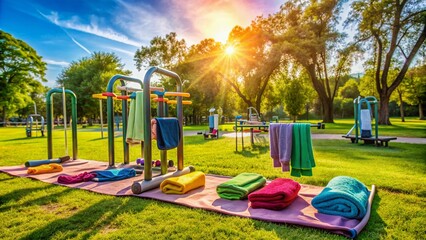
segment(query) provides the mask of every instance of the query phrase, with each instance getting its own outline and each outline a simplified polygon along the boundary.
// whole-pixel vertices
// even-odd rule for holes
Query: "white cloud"
[[[120,52],[125,54],[131,57],[133,57],[135,54],[135,50],[134,52],[126,50],[120,48],[112,47],[107,47],[110,49],[116,52]]]
[[[91,34],[108,39],[116,41],[122,43],[134,46],[139,46],[140,44],[136,41],[130,39],[122,34],[118,33],[112,29],[107,27],[103,28],[98,26],[98,18],[93,15],[90,18],[90,25],[80,23],[80,20],[78,16],[74,16],[68,20],[64,20],[60,19],[58,12],[51,12],[49,16],[40,12],[40,14],[51,22],[60,27],[79,31]]]
[[[89,50],[76,40],[68,34],[67,34],[71,39],[74,43],[75,43],[81,48],[89,54],[91,54],[91,51]]]
[[[66,67],[71,63],[64,61],[59,61],[48,59],[44,59],[44,62],[48,63],[47,64],[60,66],[62,67]]]

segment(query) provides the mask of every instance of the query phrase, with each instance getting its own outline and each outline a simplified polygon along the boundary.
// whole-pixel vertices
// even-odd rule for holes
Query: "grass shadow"
[[[141,202],[133,198],[126,198],[113,198],[100,201],[78,212],[67,218],[63,218],[55,220],[44,226],[35,230],[20,239],[48,239],[56,235],[60,235],[62,239],[78,238],[87,239],[105,230],[109,231],[113,231],[112,222],[121,214],[128,212],[136,213],[143,211],[146,206],[151,203],[148,201]],[[82,231],[85,234],[81,235]]]

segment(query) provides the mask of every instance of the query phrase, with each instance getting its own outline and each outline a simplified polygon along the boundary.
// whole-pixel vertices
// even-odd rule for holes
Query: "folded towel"
[[[263,188],[257,191],[253,192],[248,195],[248,198],[251,203],[251,208],[263,208],[275,210],[279,210],[283,209],[291,204],[297,197],[298,193],[301,188],[300,184],[290,179],[281,178],[277,178],[271,182]]]
[[[165,180],[161,183],[160,188],[161,189],[163,193],[170,194],[184,194],[191,190],[201,187],[205,185],[205,175],[204,173],[199,171],[195,171],[187,174],[176,177],[169,178]]]
[[[313,154],[311,137],[310,124],[302,123],[294,123],[293,126],[293,138],[291,160],[291,176],[297,176],[295,177],[306,176],[313,176],[312,168],[315,167],[315,163]]]
[[[262,176],[258,174],[254,173],[241,173],[235,177],[230,180],[218,185],[216,190],[218,194],[221,198],[232,200],[245,199],[248,194],[264,186],[267,180]]]
[[[339,176],[332,179],[323,190],[320,194],[313,198],[312,205],[321,213],[342,216],[348,218],[353,218],[360,219],[364,217],[366,213],[369,195],[369,191],[365,185],[356,179],[345,176]]]
[[[77,175],[62,175],[58,177],[58,183],[65,184],[70,184],[84,182],[89,181],[96,177],[96,174],[92,173],[85,172]]]
[[[169,150],[177,147],[180,141],[180,127],[179,122],[177,118],[156,118],[157,124],[157,145],[158,149],[163,150]]]
[[[27,169],[27,173],[30,174],[39,174],[48,173],[61,172],[63,169],[61,165],[60,164],[52,163],[50,164],[46,164],[34,167],[30,167]]]
[[[144,132],[143,130],[144,126],[144,122],[143,99],[143,92],[139,91],[141,92],[135,92],[136,98],[131,100],[130,104],[130,108],[128,117],[128,121],[126,135],[126,142],[130,144],[140,144],[144,137]]]
[[[270,124],[269,130],[270,144],[270,155],[273,160],[273,167],[281,167],[283,172],[290,170],[290,164],[292,148],[292,135],[293,129],[292,124],[284,124],[277,123],[273,124]]]
[[[108,181],[115,181],[124,179],[137,176],[136,175],[136,173],[135,169],[131,168],[124,168],[120,169],[113,169],[94,171],[90,173],[92,173],[96,174],[96,177],[91,180],[99,182]]]

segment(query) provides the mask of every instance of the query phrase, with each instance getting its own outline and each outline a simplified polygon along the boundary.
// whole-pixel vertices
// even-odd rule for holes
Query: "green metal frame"
[[[151,109],[151,103],[150,94],[144,94],[143,98],[143,105],[145,113],[144,124],[144,149],[143,154],[145,163],[144,166],[144,180],[149,181],[152,179],[152,150],[151,127],[151,115],[150,117]],[[156,73],[170,77],[176,80],[176,92],[182,92],[182,82],[179,76],[175,73],[168,70],[157,67],[150,67],[146,73],[144,79],[144,92],[150,93],[150,81],[153,74]],[[180,139],[181,139],[177,148],[177,164],[178,170],[183,170],[183,133],[182,129],[183,123],[183,116],[182,97],[178,95],[177,100],[177,116],[180,128]],[[167,155],[162,155],[165,153],[161,153],[161,167],[161,171],[163,175],[167,172]],[[164,111],[160,109],[159,114],[164,113]]]
[[[108,142],[109,164],[109,168],[115,168],[115,163],[114,132],[114,116],[113,97],[107,95],[107,113],[108,135]],[[128,104],[125,98],[122,102],[122,119],[123,125],[122,129],[123,133],[123,152],[124,164],[129,164],[129,145],[126,141],[127,123],[128,113],[127,115]],[[139,83],[142,88],[143,83],[140,79],[132,78],[127,76],[121,75],[114,75],[110,80],[107,86],[106,92],[113,93],[113,88],[116,81],[120,81],[122,86],[126,85],[126,81],[137,83]],[[126,95],[126,91],[121,91],[121,95]],[[141,152],[143,152],[143,143],[141,146]]]
[[[48,159],[52,159],[53,152],[52,147],[52,130],[53,122],[52,124],[53,116],[53,94],[58,93],[63,93],[63,89],[56,88],[49,90],[46,96],[47,112],[47,130],[48,152]],[[72,111],[72,131],[73,153],[73,158],[74,160],[78,158],[77,137],[77,98],[75,94],[70,90],[66,89],[65,94],[71,95]],[[66,119],[63,120],[66,121]]]

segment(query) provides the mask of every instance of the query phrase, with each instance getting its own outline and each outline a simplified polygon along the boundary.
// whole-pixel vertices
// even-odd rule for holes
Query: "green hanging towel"
[[[267,180],[262,176],[258,174],[254,173],[241,173],[232,179],[217,186],[217,192],[220,197],[225,199],[234,200],[244,199],[247,198],[248,194],[264,186]]]
[[[291,176],[301,177],[302,176],[313,176],[312,169],[315,165],[312,147],[312,142],[310,128],[310,124],[302,123],[294,123],[293,126],[293,138],[291,162]]]
[[[144,122],[143,99],[143,92],[141,91],[139,92],[135,92],[136,98],[131,100],[130,104],[130,108],[128,118],[128,122],[126,134],[126,142],[130,144],[140,144],[144,137]]]

